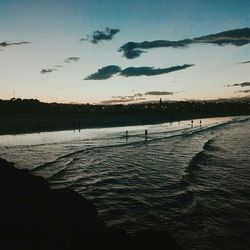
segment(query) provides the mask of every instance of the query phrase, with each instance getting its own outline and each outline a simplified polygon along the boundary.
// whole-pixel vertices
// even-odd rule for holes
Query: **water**
[[[93,202],[98,208],[100,216],[108,225],[135,231],[142,229],[168,229],[181,245],[188,249],[249,249],[250,243],[249,237],[250,231],[250,157],[249,153],[250,147],[249,131],[250,125],[250,117],[211,118],[202,120],[202,126],[199,125],[199,120],[194,120],[193,128],[188,120],[180,123],[154,125],[98,129],[87,129],[80,131],[66,131],[35,134],[0,136],[0,157],[16,162],[16,166],[20,168],[28,167],[34,174],[46,177],[53,187],[71,187]],[[147,141],[144,136],[145,128],[149,132]],[[127,140],[124,136],[126,129],[130,136]]]

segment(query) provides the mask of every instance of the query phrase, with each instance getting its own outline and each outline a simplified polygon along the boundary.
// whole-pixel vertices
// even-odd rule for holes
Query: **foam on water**
[[[148,228],[167,229],[176,237],[181,244],[189,249],[248,249],[248,237],[244,237],[250,233],[250,186],[249,181],[250,175],[249,158],[250,141],[248,137],[249,125],[249,117],[239,117],[235,118],[223,118],[203,120],[203,125],[199,127],[199,121],[194,121],[193,128],[188,122],[176,123],[172,125],[168,124],[135,127],[129,127],[88,131],[83,131],[70,137],[69,131],[40,134],[40,141],[35,134],[35,139],[30,135],[24,139],[26,135],[15,136],[16,141],[11,137],[5,136],[0,142],[1,152],[0,156],[16,162],[20,168],[28,166],[34,174],[43,176],[48,179],[53,187],[71,187],[90,199],[97,205],[101,217],[106,221],[108,225],[126,228],[130,231]],[[144,132],[146,128],[149,132],[149,138],[145,141]],[[122,137],[127,129],[129,133],[129,138]],[[63,139],[52,133],[60,133]],[[234,242],[241,239],[236,248]]]

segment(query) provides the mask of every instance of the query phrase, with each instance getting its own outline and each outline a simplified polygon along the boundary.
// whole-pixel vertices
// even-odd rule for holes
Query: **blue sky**
[[[185,48],[156,48],[147,50],[138,57],[133,59],[126,59],[118,49],[129,41],[138,42],[160,40],[168,40],[173,41],[194,38],[226,31],[250,27],[250,2],[246,0],[177,0],[173,1],[161,0],[122,1],[114,0],[45,0],[41,1],[21,0],[0,0],[0,43],[4,42],[13,43],[27,41],[31,44],[16,45],[0,47],[0,85],[1,89],[0,98],[7,99],[13,97],[15,90],[15,97],[26,98],[37,98],[43,101],[94,103],[123,99],[129,101],[133,95],[140,92],[140,99],[153,100],[161,98],[174,100],[195,99],[209,99],[240,96],[247,95],[238,91],[242,87],[222,87],[225,85],[250,81],[249,63],[243,64],[238,63],[250,60],[250,43],[240,46],[228,45],[220,46],[213,44],[193,44]],[[105,66],[116,65],[124,69],[128,67],[145,67],[165,68],[194,63],[193,67],[158,75],[125,77],[119,73],[105,80],[83,80],[88,76],[93,74]],[[121,30],[109,40],[104,40],[94,44],[89,41],[79,41],[95,31],[104,31],[106,27]],[[150,91],[171,92],[173,95],[153,96],[143,94]],[[58,69],[47,74],[41,74],[41,69]],[[65,59],[71,57],[79,57],[79,60],[65,63]],[[55,68],[59,63],[62,67]]]

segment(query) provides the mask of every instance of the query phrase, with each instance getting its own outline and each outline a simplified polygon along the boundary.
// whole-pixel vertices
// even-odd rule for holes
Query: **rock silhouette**
[[[174,239],[166,231],[144,231],[138,232],[133,235],[128,234],[125,230],[114,229],[106,227],[104,222],[98,216],[98,212],[95,206],[89,201],[73,190],[66,188],[52,190],[46,180],[41,177],[31,175],[28,170],[15,168],[13,163],[0,158],[0,195],[1,199],[0,214],[0,250],[30,250],[54,250],[58,249],[63,250],[85,250],[113,249],[117,250],[122,249],[167,249],[176,250],[181,249]]]

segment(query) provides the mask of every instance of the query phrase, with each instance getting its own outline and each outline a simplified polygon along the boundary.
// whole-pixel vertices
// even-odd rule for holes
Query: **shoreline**
[[[152,115],[148,116],[136,115],[121,115],[117,116],[81,117],[69,117],[65,118],[59,117],[26,117],[24,118],[20,117],[10,118],[4,117],[0,117],[0,136],[5,135],[13,135],[34,133],[49,132],[59,131],[74,130],[78,130],[96,128],[106,128],[115,127],[147,125],[159,124],[167,122],[174,122],[190,120],[195,119],[201,119],[221,117],[240,116],[249,114],[235,114],[231,113],[223,114],[196,114],[177,114],[173,117],[174,116],[162,115]]]

